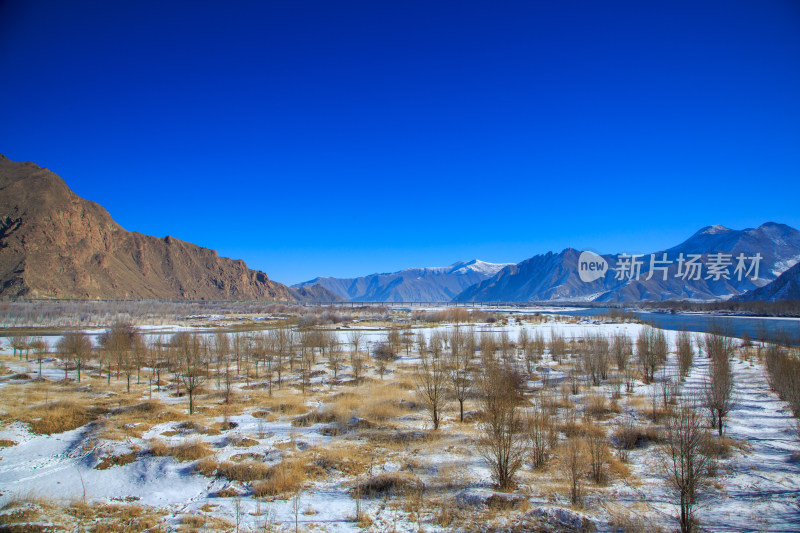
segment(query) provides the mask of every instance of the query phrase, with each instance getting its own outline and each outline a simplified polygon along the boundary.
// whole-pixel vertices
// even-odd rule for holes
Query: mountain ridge
[[[221,257],[215,251],[169,236],[161,238],[130,232],[121,227],[101,205],[76,195],[60,176],[31,162],[19,163],[0,154],[0,297],[70,298],[211,299],[293,300],[297,298],[284,285],[270,280],[265,272],[248,269],[244,261]]]
[[[467,289],[453,299],[458,302],[483,301],[595,301],[618,302],[680,300],[699,300],[704,301],[729,298],[766,285],[800,260],[800,232],[790,226],[773,222],[767,222],[758,227],[733,230],[720,225],[705,226],[678,245],[649,254],[642,254],[641,276],[637,279],[615,279],[618,255],[606,254],[602,256],[609,266],[605,276],[589,283],[581,282],[578,272],[579,251],[569,247],[558,253],[538,254]],[[730,254],[732,263],[729,272],[733,275],[739,253],[751,259],[757,251],[761,256],[760,271],[756,279],[745,276],[740,280],[732,278],[688,280],[679,277],[677,258],[700,253],[703,264],[713,259],[710,254]],[[648,279],[651,255],[660,260],[665,253],[672,262],[666,269],[666,281],[661,270]]]
[[[489,263],[476,259],[466,261],[461,261],[442,267],[415,267],[387,273],[377,273],[351,278],[320,277],[293,285],[293,289],[318,284],[348,301],[375,301],[398,302],[414,301],[441,302],[449,301],[466,288],[481,280],[493,275],[501,269],[509,265],[505,263]]]

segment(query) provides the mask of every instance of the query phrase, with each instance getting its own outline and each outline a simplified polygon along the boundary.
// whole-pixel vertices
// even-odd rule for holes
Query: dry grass
[[[220,435],[221,433],[219,430],[203,425],[195,421],[186,420],[176,425],[175,429],[181,433],[189,434],[196,433],[212,436]]]
[[[317,449],[312,450],[313,460],[313,464],[327,473],[332,474],[339,473],[347,475],[359,475],[364,473],[368,467],[368,463],[367,458],[370,453],[361,446],[351,445],[341,445]]]
[[[234,498],[239,497],[242,495],[239,491],[232,487],[226,487],[217,492],[213,494],[214,497],[223,498]]]
[[[237,463],[226,461],[216,467],[216,475],[226,478],[231,481],[250,482],[257,481],[265,479],[269,475],[271,468],[268,464],[252,461],[246,461]]]
[[[116,466],[123,466],[134,462],[137,460],[138,454],[133,452],[119,455],[114,455],[103,457],[96,467],[94,469],[103,470]]]
[[[409,390],[400,383],[394,381],[390,382],[368,382],[351,391],[335,395],[329,404],[328,408],[336,417],[339,422],[344,423],[354,417],[377,421],[386,421],[408,413],[412,410],[414,404],[408,400]]]
[[[170,446],[162,441],[154,439],[151,443],[150,452],[153,456],[171,456],[180,462],[193,461],[201,459],[213,454],[213,450],[205,443],[198,439],[194,439],[183,442],[179,444]]]
[[[359,494],[363,497],[368,498],[373,498],[382,497],[386,495],[397,496],[402,496],[421,489],[423,485],[417,477],[407,473],[397,472],[379,474],[359,483],[350,490],[351,495]]]
[[[587,397],[587,402],[585,410],[586,415],[587,415],[598,420],[603,420],[607,419],[614,414],[619,413],[621,410],[618,404],[608,402],[607,398],[601,394],[589,394]]]
[[[620,427],[614,432],[612,437],[619,445],[622,449],[629,450],[639,447],[643,447],[650,443],[659,443],[663,442],[663,436],[657,428],[649,426],[645,426],[636,424],[638,425],[624,426]]]
[[[0,439],[0,448],[15,446],[17,442],[7,439]]]
[[[253,403],[259,408],[256,412],[268,412],[283,416],[293,416],[305,413],[309,410],[302,395],[286,392],[276,393],[272,398],[262,395],[251,394]]]
[[[227,439],[227,444],[231,446],[238,447],[250,447],[258,445],[259,441],[248,437],[238,436],[233,436]]]
[[[321,471],[317,466],[304,464],[302,461],[289,459],[285,460],[270,468],[265,480],[257,482],[252,485],[254,497],[259,497],[276,496],[297,491],[306,483],[311,476],[318,475]]]
[[[716,437],[709,435],[703,440],[703,444],[700,451],[703,455],[717,459],[723,459],[731,457],[734,450],[746,451],[751,447],[745,442],[740,442],[727,437]]]
[[[136,505],[99,503],[92,505],[77,503],[70,505],[62,505],[35,498],[26,498],[9,502],[0,518],[0,530],[4,531],[25,533],[39,531],[89,531],[103,533],[131,533],[145,531],[155,532],[160,531],[158,525],[167,513],[161,509]]]
[[[342,422],[338,414],[327,408],[323,410],[315,410],[309,413],[297,417],[292,420],[292,425],[296,427],[308,427],[313,425],[322,423],[324,424],[336,422]]]
[[[621,461],[618,457],[611,455],[608,462],[608,472],[616,479],[620,479],[630,481],[632,474],[631,468],[626,464]]]
[[[51,435],[79,428],[95,420],[103,413],[103,409],[93,408],[71,401],[64,400],[44,405],[37,406],[29,409],[20,419],[28,424],[32,432]]]
[[[235,530],[235,524],[227,520],[216,517],[199,514],[199,515],[191,514],[193,515],[185,515],[181,517],[181,523],[178,531],[201,531],[205,532],[212,531],[222,531],[226,532]]]

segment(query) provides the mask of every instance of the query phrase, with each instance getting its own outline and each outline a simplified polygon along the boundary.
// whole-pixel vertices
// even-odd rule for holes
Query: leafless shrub
[[[420,365],[415,375],[415,381],[417,393],[421,401],[426,407],[429,413],[434,430],[438,429],[440,424],[442,411],[447,400],[449,374],[445,359],[441,354],[439,346],[432,348],[431,353],[422,356]]]
[[[612,336],[610,349],[612,357],[619,371],[623,371],[626,369],[632,354],[633,346],[630,338],[626,333],[617,332]]]
[[[695,530],[697,525],[694,514],[698,485],[704,474],[707,458],[701,452],[704,442],[708,437],[702,426],[701,414],[696,408],[696,402],[685,401],[668,416],[665,424],[666,444],[663,450],[664,468],[668,481],[678,496],[680,511],[679,521],[682,533],[687,533]]]
[[[682,380],[687,377],[693,363],[694,353],[693,343],[690,334],[684,330],[678,333],[676,344],[676,348],[679,371]]]
[[[607,479],[607,467],[610,455],[608,439],[603,428],[595,425],[587,428],[585,439],[590,466],[591,476],[594,482],[598,484],[604,483]]]
[[[767,344],[765,351],[765,363],[770,386],[783,400],[788,402],[793,412],[795,417],[800,417],[800,360],[796,354],[775,344]]]
[[[587,464],[587,457],[586,446],[581,437],[570,437],[562,447],[561,454],[561,468],[563,473],[566,477],[569,484],[569,494],[570,500],[573,505],[581,505],[583,496],[583,479]]]
[[[551,449],[551,444],[554,439],[555,427],[546,409],[538,402],[530,411],[526,420],[526,424],[529,454],[531,463],[534,469],[539,469],[544,467],[550,457]]]
[[[497,364],[493,364],[484,370],[480,383],[480,402],[482,417],[480,447],[481,453],[490,466],[494,480],[501,489],[505,490],[513,486],[515,474],[521,466],[525,453],[524,422],[519,409],[521,399],[520,388],[523,381],[520,375],[511,369]]]
[[[729,359],[732,352],[732,345],[729,338],[707,333],[705,342],[707,351],[711,359],[708,369],[708,375],[704,382],[704,393],[707,407],[711,415],[712,428],[717,428],[719,436],[723,435],[725,418],[733,406],[733,374]]]

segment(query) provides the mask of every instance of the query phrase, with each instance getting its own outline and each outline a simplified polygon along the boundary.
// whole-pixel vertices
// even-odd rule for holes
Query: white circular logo
[[[580,255],[578,261],[578,268],[580,279],[584,282],[592,282],[602,277],[606,274],[608,267],[606,260],[602,256],[590,251],[583,251]]]

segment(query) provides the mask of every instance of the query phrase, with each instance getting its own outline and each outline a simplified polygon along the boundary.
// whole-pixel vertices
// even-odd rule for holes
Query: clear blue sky
[[[800,5],[796,0],[542,1],[366,1],[154,2],[0,0],[0,151],[13,160],[34,161],[60,174],[79,195],[101,203],[124,228],[162,237],[169,234],[241,259],[281,282],[294,283],[320,275],[347,276],[450,263],[463,259],[516,262],[541,252],[572,246],[606,252],[647,252],[676,244],[702,226],[719,223],[738,229],[771,220],[800,227]]]

